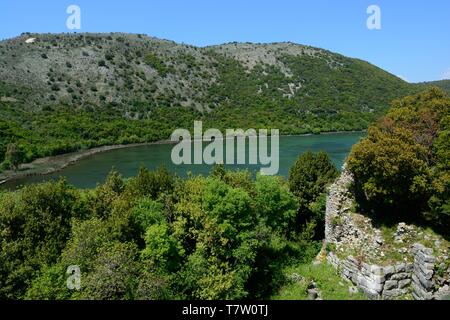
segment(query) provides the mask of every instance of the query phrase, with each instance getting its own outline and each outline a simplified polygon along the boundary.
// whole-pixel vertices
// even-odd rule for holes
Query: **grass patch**
[[[271,297],[274,300],[307,300],[308,298],[307,289],[310,282],[313,281],[317,284],[317,287],[321,293],[322,300],[367,300],[366,296],[361,292],[353,293],[349,293],[349,286],[352,285],[341,278],[333,267],[327,264],[323,263],[317,265],[307,264],[303,264],[286,268],[284,271],[287,281],[285,285],[281,287],[277,293]],[[294,274],[301,276],[301,279],[292,279]]]

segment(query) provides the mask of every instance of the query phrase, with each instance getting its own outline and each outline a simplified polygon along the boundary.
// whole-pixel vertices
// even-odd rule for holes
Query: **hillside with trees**
[[[391,100],[421,90],[423,86],[412,85],[364,61],[347,57],[321,49],[287,42],[267,44],[233,43],[218,46],[196,47],[136,34],[113,33],[107,34],[37,34],[25,33],[15,38],[0,42],[0,169],[15,168],[17,164],[29,162],[33,159],[106,145],[149,142],[168,138],[175,127],[191,128],[194,119],[204,121],[206,127],[225,128],[278,128],[282,134],[296,134],[367,129],[368,125],[385,113]]]

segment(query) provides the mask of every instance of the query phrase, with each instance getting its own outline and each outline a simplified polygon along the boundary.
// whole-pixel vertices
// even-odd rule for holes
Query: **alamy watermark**
[[[66,12],[66,13],[71,15],[66,19],[66,27],[70,30],[80,30],[81,28],[81,10],[79,6],[77,5],[71,5],[67,7]]]
[[[371,5],[367,8],[366,12],[370,15],[367,19],[366,24],[368,29],[371,30],[380,30],[381,28],[381,10],[379,6],[377,5]]]
[[[80,290],[81,288],[81,271],[79,266],[77,265],[71,265],[67,268],[66,273],[66,274],[70,276],[67,278],[66,285],[69,290]]]
[[[242,164],[261,165],[260,173],[264,175],[277,175],[279,168],[279,129],[270,129],[270,136],[267,129],[249,129],[245,131],[241,129],[227,129],[224,136],[220,130],[212,128],[207,130],[203,133],[203,125],[201,121],[194,121],[194,127],[193,138],[188,129],[176,129],[171,136],[171,140],[179,143],[172,149],[171,156],[172,162],[177,165],[184,164],[206,164],[210,165],[215,164]],[[204,149],[203,142],[210,142]],[[270,155],[268,148],[268,143],[270,137]],[[247,140],[248,142],[248,159],[246,159],[247,152]],[[224,143],[226,148],[225,157],[224,156]]]

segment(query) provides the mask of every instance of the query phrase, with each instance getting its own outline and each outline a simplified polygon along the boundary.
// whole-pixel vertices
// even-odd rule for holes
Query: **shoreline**
[[[166,139],[153,142],[126,144],[109,145],[92,148],[59,155],[52,156],[36,159],[29,163],[21,164],[18,171],[8,170],[0,173],[0,186],[11,181],[32,176],[42,176],[54,173],[60,171],[69,166],[81,160],[97,154],[119,149],[123,149],[137,147],[161,144],[174,144],[178,142]],[[367,130],[356,130],[354,131],[323,132],[318,134],[309,133],[305,134],[281,135],[279,137],[298,137],[318,135],[340,134],[351,133],[367,132]]]
[[[151,142],[127,144],[107,145],[73,152],[64,154],[40,158],[33,160],[32,162],[20,165],[18,171],[8,170],[0,173],[0,186],[8,182],[19,179],[31,176],[46,175],[60,171],[69,166],[81,160],[97,154],[119,149],[138,147],[149,145],[166,144],[171,144],[175,142],[168,140],[158,140],[160,141]]]

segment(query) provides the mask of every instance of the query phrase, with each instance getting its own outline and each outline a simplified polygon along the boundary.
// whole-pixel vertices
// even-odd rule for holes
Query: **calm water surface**
[[[20,185],[39,182],[58,178],[63,175],[73,185],[80,188],[90,188],[103,181],[113,166],[125,177],[135,176],[141,165],[153,170],[163,164],[170,171],[180,176],[185,177],[189,171],[195,174],[207,175],[212,167],[208,165],[174,165],[171,160],[171,151],[174,146],[173,144],[157,144],[144,146],[113,150],[97,154],[81,160],[56,173],[43,176],[32,176],[8,182],[3,187],[14,188]],[[287,177],[289,169],[300,154],[306,151],[323,151],[327,152],[336,166],[340,169],[352,146],[366,135],[364,132],[342,133],[304,136],[280,136],[280,161],[279,174]],[[228,165],[224,167],[232,169],[247,169],[253,172],[259,171],[260,165]]]

